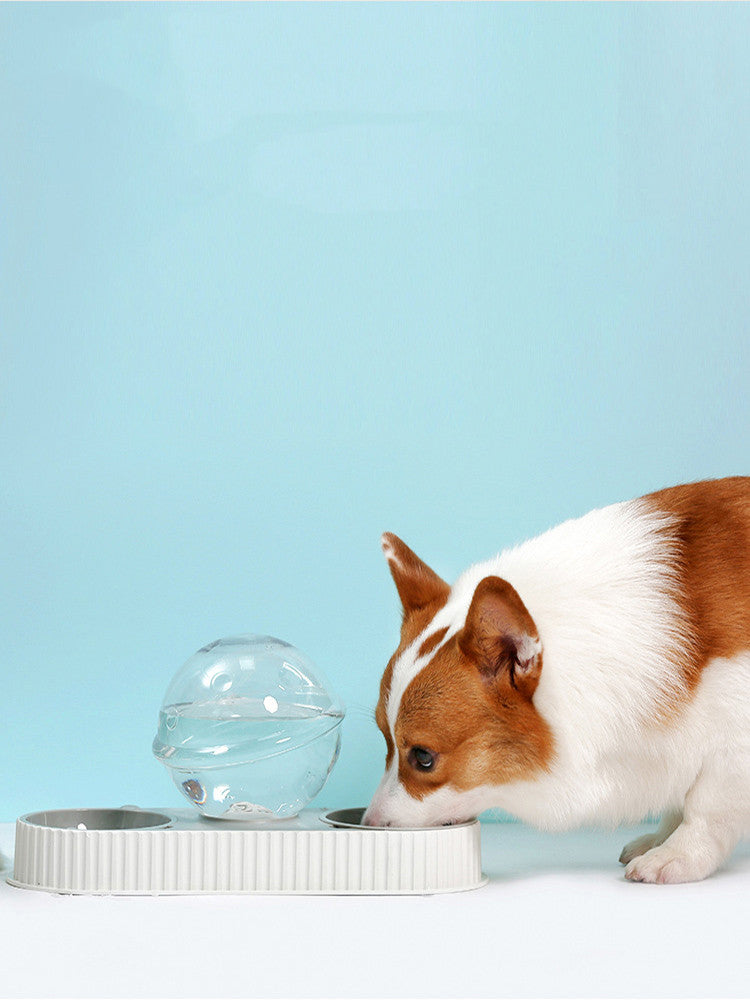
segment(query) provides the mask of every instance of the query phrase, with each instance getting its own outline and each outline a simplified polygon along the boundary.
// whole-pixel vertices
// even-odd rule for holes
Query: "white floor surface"
[[[286,896],[72,897],[15,889],[0,881],[0,996],[32,998],[147,997],[415,997],[650,997],[750,997],[750,843],[740,847],[724,870],[702,883],[680,886],[653,886],[627,883],[617,859],[623,844],[645,829],[545,835],[511,823],[483,825],[483,866],[491,883],[473,892],[425,897],[292,897]],[[0,823],[0,851],[12,856],[13,825]]]

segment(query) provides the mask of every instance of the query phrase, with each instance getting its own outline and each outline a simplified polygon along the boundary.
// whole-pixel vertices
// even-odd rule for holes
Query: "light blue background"
[[[396,597],[379,548],[379,533],[393,529],[449,579],[475,560],[590,508],[684,480],[748,472],[750,264],[750,10],[747,5],[252,5],[19,5],[0,7],[0,154],[2,386],[2,752],[5,774],[0,820],[37,807],[179,803],[179,796],[149,752],[159,703],[172,673],[200,644],[237,631],[266,631],[298,644],[327,671],[349,706],[341,760],[319,802],[336,806],[366,803],[380,775],[384,746],[368,715],[399,625]]]

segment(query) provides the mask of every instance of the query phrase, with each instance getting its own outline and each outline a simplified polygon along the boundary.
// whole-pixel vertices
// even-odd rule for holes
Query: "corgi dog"
[[[362,821],[371,826],[425,826],[461,822],[495,806],[541,829],[558,830],[587,824],[615,826],[658,814],[662,820],[656,832],[627,844],[620,858],[629,881],[675,883],[704,879],[716,870],[750,829],[750,477],[733,477],[678,486],[598,509],[469,568],[450,586],[393,534],[384,534],[382,546],[404,610],[399,644],[382,677],[375,719],[386,741],[386,770]]]

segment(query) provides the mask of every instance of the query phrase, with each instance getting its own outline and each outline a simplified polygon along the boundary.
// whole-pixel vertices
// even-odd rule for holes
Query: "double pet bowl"
[[[468,890],[482,885],[479,823],[421,829],[361,827],[362,808],[325,814],[322,810],[304,810],[296,819],[219,823],[196,815],[191,809],[144,811],[125,806],[121,809],[62,810],[29,814],[17,820],[14,874],[9,883],[20,887],[75,894],[135,894],[277,893],[296,894],[422,894]]]
[[[479,822],[424,829],[362,827],[362,808],[329,813],[305,808],[322,788],[338,757],[344,709],[319,670],[298,649],[269,636],[240,636],[211,643],[189,659],[172,679],[162,705],[153,749],[192,808],[151,811],[132,806],[115,809],[56,810],[29,814],[17,820],[13,885],[61,893],[86,894],[277,893],[375,893],[416,894],[466,890],[482,885]]]

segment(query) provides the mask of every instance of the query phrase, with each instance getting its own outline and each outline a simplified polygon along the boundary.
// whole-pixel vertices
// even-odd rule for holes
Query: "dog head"
[[[542,670],[543,650],[536,626],[514,587],[498,576],[485,576],[468,595],[457,586],[455,591],[392,533],[382,537],[382,546],[401,601],[403,612],[400,642],[383,675],[375,718],[386,742],[386,771],[363,818],[366,825],[427,826],[466,821],[493,804],[493,787],[529,778],[546,764],[551,753],[551,736],[545,723],[534,707],[533,698]]]

